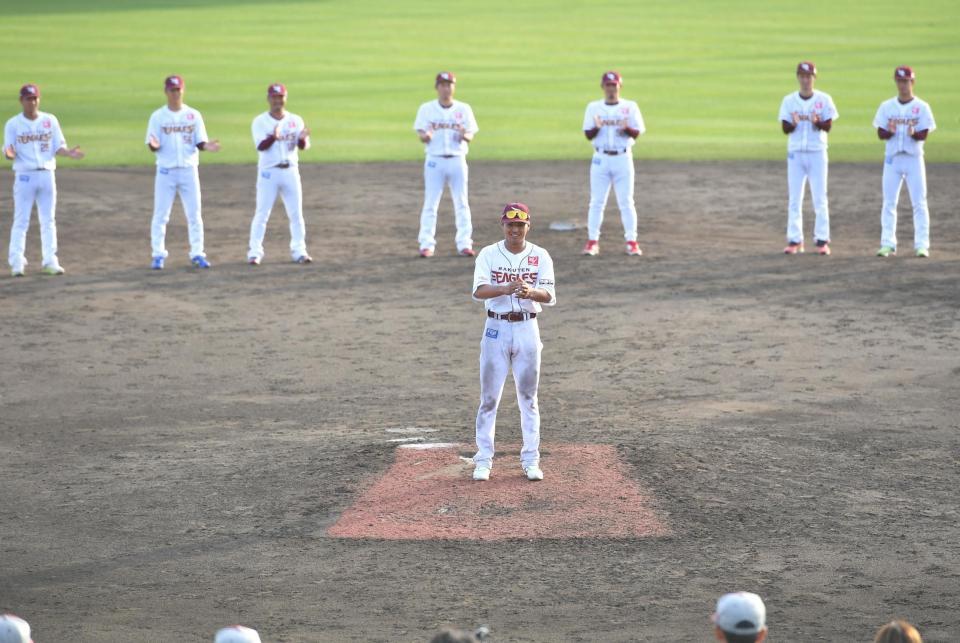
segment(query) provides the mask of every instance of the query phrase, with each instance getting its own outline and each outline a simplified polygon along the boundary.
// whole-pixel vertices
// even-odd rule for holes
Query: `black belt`
[[[625,149],[623,150],[617,150],[611,151],[607,150],[603,150],[602,153],[606,155],[610,155],[613,156],[621,154],[624,154],[628,151]]]
[[[440,155],[441,158],[447,159],[454,158],[456,155],[449,154],[451,155]]]
[[[490,318],[512,322],[518,322],[536,318],[537,313],[527,312],[514,312],[503,314],[499,314],[488,310],[487,313],[488,317]]]
[[[291,164],[288,162],[283,162],[273,166],[274,168],[283,169],[287,169],[291,167]]]

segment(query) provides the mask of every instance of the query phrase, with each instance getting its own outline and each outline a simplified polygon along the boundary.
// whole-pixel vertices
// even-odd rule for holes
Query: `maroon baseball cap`
[[[501,223],[505,222],[518,220],[526,222],[529,222],[531,218],[528,206],[520,202],[512,202],[504,206],[501,217]]]
[[[29,83],[23,85],[20,89],[20,97],[40,97],[40,92],[39,87],[35,84]]]
[[[896,80],[904,79],[911,80],[915,79],[915,75],[914,71],[911,67],[907,66],[898,66],[895,71],[894,76]]]
[[[443,71],[438,73],[435,80],[435,86],[442,82],[456,83],[456,77],[454,73],[447,71]]]
[[[811,74],[816,77],[817,71],[816,65],[810,61],[803,61],[798,64],[796,70],[796,74],[807,73]]]
[[[280,83],[275,83],[268,86],[268,90],[267,95],[271,97],[274,96],[287,96],[287,90],[284,84]]]
[[[184,81],[182,77],[178,75],[170,75],[165,79],[164,83],[165,89],[183,89],[184,85]]]
[[[610,83],[614,83],[621,87],[622,83],[622,77],[618,72],[614,71],[608,71],[603,74],[601,81],[601,86]]]

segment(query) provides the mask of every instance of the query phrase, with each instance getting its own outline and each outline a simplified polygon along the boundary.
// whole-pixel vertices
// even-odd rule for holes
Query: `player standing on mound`
[[[536,318],[543,305],[551,306],[556,303],[553,263],[548,251],[525,240],[531,225],[529,208],[521,203],[510,203],[504,207],[501,217],[504,240],[484,248],[476,258],[472,299],[484,302],[487,315],[480,355],[481,399],[476,421],[476,439],[478,451],[474,458],[473,480],[489,480],[493,461],[496,415],[508,371],[513,370],[521,416],[523,444],[520,456],[521,465],[528,479],[534,481],[543,480],[543,472],[539,466],[540,420],[537,396],[538,391],[542,345]]]

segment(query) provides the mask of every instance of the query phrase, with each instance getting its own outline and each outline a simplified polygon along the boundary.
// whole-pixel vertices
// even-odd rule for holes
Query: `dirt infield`
[[[473,262],[455,256],[449,200],[443,201],[437,258],[415,257],[421,182],[419,164],[303,167],[311,267],[289,263],[283,209],[274,210],[262,267],[243,262],[254,194],[254,168],[202,168],[210,272],[188,268],[185,224],[178,208],[170,222],[168,270],[149,271],[150,169],[62,171],[58,217],[64,278],[41,278],[36,224],[30,230],[27,278],[0,278],[0,607],[28,618],[38,641],[204,641],[225,623],[251,624],[269,641],[421,641],[442,625],[490,625],[496,641],[708,641],[707,617],[718,594],[735,588],[756,591],[767,601],[772,641],[865,641],[881,623],[899,615],[917,623],[928,642],[960,639],[960,466],[960,326],[960,184],[957,166],[929,166],[933,258],[878,259],[880,166],[831,166],[834,257],[783,256],[786,168],[780,163],[699,164],[637,163],[642,259],[622,255],[618,215],[611,202],[599,258],[579,257],[583,234],[547,230],[551,220],[584,219],[588,166],[584,163],[471,164],[471,198],[478,246],[498,239],[497,211],[510,198],[528,201],[536,219],[530,239],[550,249],[557,268],[558,305],[540,318],[544,345],[541,393],[544,451],[568,443],[608,448],[670,531],[657,537],[482,540],[398,540],[333,538],[327,531],[395,465],[398,435],[469,444],[477,402],[481,307],[469,300]],[[508,384],[497,433],[504,445],[519,439],[518,412]],[[0,211],[1,243],[9,241],[10,200],[7,182]],[[909,250],[913,227],[902,202],[901,249]],[[564,461],[544,456],[545,475],[558,477]],[[405,426],[432,430],[421,434],[388,432]],[[457,483],[465,503],[473,487]]]
[[[550,460],[552,471],[542,484],[530,484],[516,461],[521,446],[500,447],[498,459],[503,463],[488,483],[479,486],[472,478],[472,456],[477,448],[466,445],[421,442],[399,446],[393,466],[326,532],[333,537],[399,540],[476,540],[608,538],[640,538],[669,536],[671,531],[649,506],[650,494],[638,489],[625,473],[613,445],[557,444],[541,451],[541,458]]]

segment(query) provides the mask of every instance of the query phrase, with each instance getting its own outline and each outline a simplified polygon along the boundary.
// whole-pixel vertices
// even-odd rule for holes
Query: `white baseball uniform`
[[[58,248],[55,217],[56,201],[56,188],[55,175],[57,150],[68,147],[56,116],[40,111],[35,120],[30,120],[22,113],[9,119],[5,124],[3,149],[13,146],[15,153],[13,168],[15,175],[13,190],[14,212],[8,258],[11,268],[22,269],[27,263],[24,255],[27,232],[34,203],[36,203],[42,244],[42,262],[44,266],[59,265],[57,255]]]
[[[303,119],[298,115],[286,112],[281,119],[276,119],[267,111],[253,119],[252,130],[254,144],[259,153],[256,210],[251,226],[248,259],[264,257],[263,239],[272,208],[279,194],[283,201],[288,217],[291,236],[290,246],[291,256],[295,261],[307,254],[305,235],[305,224],[302,212],[302,186],[298,166],[299,138],[305,127]],[[265,149],[259,149],[260,144],[274,135],[279,126],[280,135]]]
[[[155,152],[157,169],[155,184],[155,204],[151,230],[152,256],[166,258],[168,253],[165,247],[165,233],[174,201],[178,193],[187,219],[190,248],[190,257],[204,257],[204,233],[201,212],[201,196],[198,170],[199,160],[199,144],[209,142],[201,113],[185,104],[176,113],[165,106],[156,110],[149,119],[146,138],[147,145],[152,134],[160,143],[160,148]]]
[[[882,183],[883,194],[881,246],[896,247],[897,206],[902,185],[905,180],[913,207],[914,239],[915,250],[929,249],[929,218],[924,157],[924,141],[914,139],[908,132],[911,125],[916,132],[926,130],[931,133],[936,127],[930,105],[916,97],[906,103],[902,103],[895,97],[881,103],[873,122],[874,127],[888,129],[891,120],[896,123],[894,135],[885,143],[885,160]]]
[[[420,248],[434,250],[436,243],[437,214],[444,187],[449,184],[454,207],[457,232],[455,241],[458,251],[473,247],[471,214],[468,201],[468,170],[466,162],[468,143],[462,137],[458,128],[462,127],[464,133],[471,136],[476,134],[479,129],[471,108],[468,104],[456,100],[448,107],[443,107],[437,99],[420,105],[414,124],[414,130],[432,132],[432,139],[425,144],[424,187],[424,205],[421,213],[420,230],[418,239]]]
[[[803,98],[798,90],[784,97],[780,107],[779,120],[793,125],[793,113],[797,113],[799,121],[794,130],[788,134],[787,149],[788,187],[788,217],[786,238],[789,243],[799,244],[803,242],[802,209],[804,189],[808,180],[816,218],[814,230],[815,241],[830,242],[829,214],[827,192],[828,162],[828,133],[814,125],[813,116],[817,116],[821,122],[838,120],[839,116],[831,96],[815,89],[809,98]]]
[[[645,125],[637,103],[621,98],[616,104],[607,104],[603,99],[589,103],[586,109],[582,128],[587,131],[595,128],[597,115],[601,120],[600,132],[590,141],[594,147],[590,176],[591,193],[588,216],[588,240],[598,240],[611,184],[614,189],[624,229],[625,241],[637,241],[637,213],[634,202],[634,186],[635,172],[631,150],[636,140],[623,132],[625,126],[638,130],[641,135],[645,132]]]
[[[539,463],[540,419],[537,399],[542,347],[537,320],[533,317],[522,321],[508,321],[489,317],[489,312],[499,315],[511,313],[537,314],[543,309],[538,302],[509,295],[483,300],[488,314],[481,343],[480,361],[481,399],[476,421],[476,439],[478,451],[474,458],[476,465],[491,467],[493,458],[496,416],[507,374],[512,368],[520,407],[523,444],[520,464],[525,467]],[[533,287],[549,291],[551,299],[547,306],[554,306],[556,301],[553,263],[548,251],[527,241],[522,252],[514,254],[507,250],[504,240],[483,249],[476,257],[473,292],[483,285],[498,285],[523,279]]]

